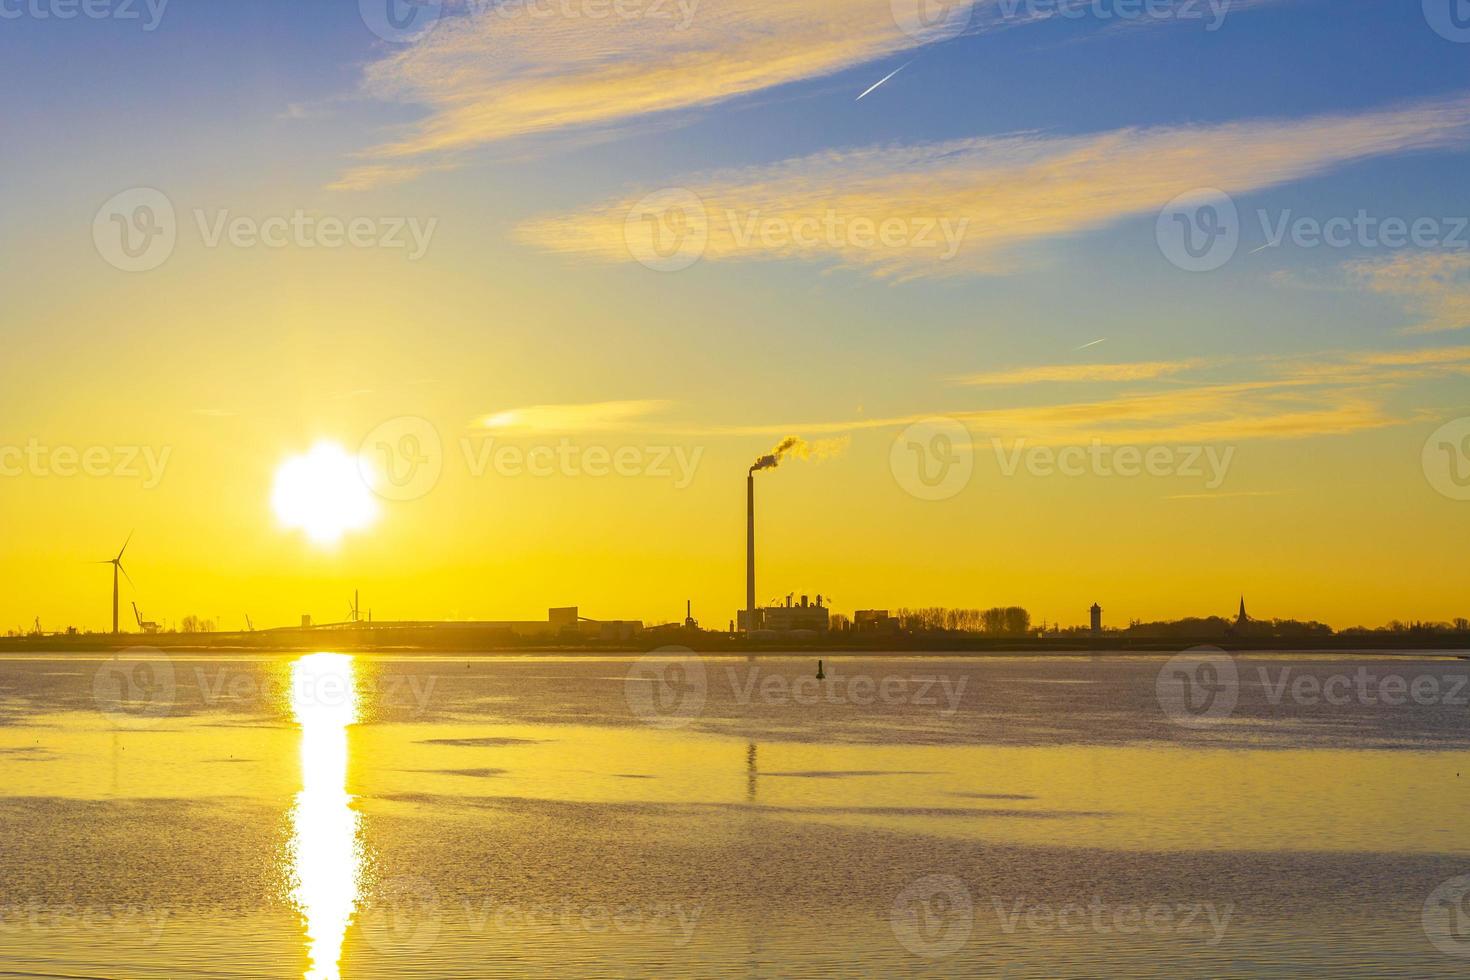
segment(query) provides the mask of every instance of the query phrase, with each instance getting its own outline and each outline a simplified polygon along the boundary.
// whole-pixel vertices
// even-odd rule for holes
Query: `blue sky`
[[[1178,486],[1093,484],[1077,513],[1007,527],[1012,543],[1062,547],[1096,521],[1203,529],[1220,564],[1183,582],[1153,583],[1144,565],[1120,574],[1142,615],[1179,612],[1249,576],[1255,556],[1236,548],[1237,529],[1294,530],[1324,564],[1293,556],[1277,580],[1301,581],[1350,560],[1382,565],[1394,539],[1427,536],[1451,505],[1427,487],[1418,456],[1430,430],[1468,412],[1470,267],[1465,246],[1267,248],[1256,212],[1324,220],[1369,214],[1450,223],[1469,212],[1470,45],[1440,36],[1418,2],[1238,0],[1213,32],[1205,19],[1122,24],[1114,16],[1040,17],[924,44],[897,29],[906,0],[700,0],[686,30],[589,18],[450,14],[415,43],[380,40],[353,3],[172,1],[151,33],[136,20],[0,18],[5,215],[17,243],[0,274],[15,357],[0,369],[0,396],[15,433],[81,440],[94,427],[212,449],[243,439],[268,454],[324,431],[347,442],[385,416],[426,414],[447,430],[529,406],[578,406],[589,432],[699,439],[731,471],[786,432],[849,441],[850,449],[806,478],[852,496],[851,518],[882,515],[876,553],[893,557],[914,536],[949,530],[964,551],[990,534],[980,500],[1077,498],[1082,489],[999,482],[964,500],[920,510],[893,492],[886,447],[913,420],[944,414],[983,438],[1229,443],[1241,460],[1210,514],[1158,516]],[[638,262],[625,220],[642,197],[692,187],[711,213],[967,220],[953,262],[913,248],[742,243],[723,229],[689,268],[667,274]],[[191,213],[424,216],[437,221],[432,248],[421,263],[378,255],[202,248]],[[1040,569],[1004,575],[951,556],[923,568],[924,595],[889,597],[882,559],[849,554],[789,571],[871,604],[965,600],[962,581],[1071,609]],[[159,270],[132,276],[101,261],[89,230],[105,201],[136,186],[162,189],[181,213],[179,250]],[[1161,208],[1180,190],[1226,187],[1240,212],[1240,248],[1214,272],[1186,272],[1167,259],[1156,236]],[[526,527],[578,536],[615,504],[569,496],[521,503]],[[98,415],[85,394],[123,369],[149,400]],[[1373,591],[1364,570],[1360,594],[1322,584],[1316,601],[1341,621]],[[687,506],[693,526],[732,519],[714,486]],[[1380,508],[1400,515],[1390,532],[1342,540],[1342,529]],[[732,602],[722,568],[694,576],[711,607]],[[1157,561],[1181,563],[1187,554],[1167,538],[1150,543]],[[1419,614],[1452,615],[1448,584]],[[1,485],[22,507],[48,490]],[[1408,615],[1409,598],[1388,596],[1374,611]],[[474,546],[515,550],[488,529]],[[62,365],[76,390],[46,383]],[[981,2],[976,24],[1008,8]],[[188,534],[170,561],[187,568]],[[1418,552],[1423,568],[1452,559]]]

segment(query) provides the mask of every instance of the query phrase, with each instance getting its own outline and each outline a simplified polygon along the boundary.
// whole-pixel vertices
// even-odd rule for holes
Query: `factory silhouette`
[[[38,617],[30,630],[10,630],[0,641],[0,648],[102,649],[126,645],[141,633],[152,646],[289,649],[330,645],[335,649],[433,650],[534,649],[641,650],[673,645],[717,652],[807,646],[852,650],[1002,651],[1007,650],[1089,651],[1175,649],[1182,643],[1205,642],[1248,649],[1385,647],[1458,648],[1470,640],[1470,622],[1462,618],[1450,623],[1392,623],[1381,629],[1356,628],[1337,632],[1320,622],[1252,619],[1241,595],[1237,614],[1107,627],[1101,603],[1089,606],[1086,626],[1033,625],[1029,611],[1019,606],[965,609],[939,607],[855,610],[851,617],[833,611],[830,596],[791,593],[769,605],[758,604],[757,593],[756,476],[779,466],[785,457],[810,458],[819,452],[798,437],[788,437],[748,467],[746,478],[745,603],[724,631],[701,628],[687,600],[683,622],[649,625],[633,619],[591,619],[574,606],[552,607],[544,620],[375,621],[370,609],[364,618],[358,591],[348,600],[345,620],[318,624],[306,613],[297,625],[257,630],[247,612],[243,631],[220,631],[214,621],[190,615],[171,628],[144,618],[135,600],[131,603],[139,634],[123,632],[120,616],[120,576],[134,585],[121,560],[134,539],[130,533],[116,556],[96,563],[111,565],[111,633],[89,633],[70,626],[59,632],[45,632]]]

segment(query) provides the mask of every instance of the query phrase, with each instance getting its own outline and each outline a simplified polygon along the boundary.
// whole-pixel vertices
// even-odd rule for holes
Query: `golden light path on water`
[[[294,884],[291,897],[306,922],[308,966],[305,980],[337,980],[345,933],[356,909],[362,869],[358,814],[351,808],[352,798],[346,790],[348,759],[348,726],[359,720],[354,658],[343,654],[317,653],[302,657],[291,664],[290,702],[293,715],[301,730],[300,755],[302,786],[292,811],[291,859]]]

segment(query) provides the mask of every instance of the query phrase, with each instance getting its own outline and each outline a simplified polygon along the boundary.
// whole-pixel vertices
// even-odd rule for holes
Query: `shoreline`
[[[0,638],[0,655],[33,653],[91,655],[143,649],[188,653],[271,653],[310,650],[414,656],[634,656],[660,652],[689,652],[719,656],[793,655],[999,657],[1025,656],[1094,657],[1175,654],[1203,646],[1234,653],[1289,653],[1364,656],[1430,654],[1470,659],[1470,634],[1423,634],[1347,635],[1309,639],[1282,637],[1031,637],[1017,638],[929,635],[751,638],[740,635],[699,633],[677,630],[646,633],[627,641],[547,642],[545,638],[516,638],[455,629],[450,636],[413,638],[432,642],[401,642],[405,638],[373,636],[375,630],[324,627],[307,630],[297,629],[208,634],[141,634],[22,637]]]

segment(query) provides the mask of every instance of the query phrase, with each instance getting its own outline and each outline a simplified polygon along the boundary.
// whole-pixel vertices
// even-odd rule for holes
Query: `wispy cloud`
[[[432,165],[425,163],[409,162],[405,163],[378,163],[363,165],[352,168],[336,180],[327,185],[329,190],[350,191],[361,191],[373,189],[380,186],[407,182],[432,171],[447,169],[445,164]]]
[[[424,107],[424,117],[363,154],[363,162],[339,179],[337,187],[356,188],[416,177],[429,159],[442,166],[467,150],[508,139],[589,127],[619,127],[650,116],[695,109],[802,80],[821,77],[914,48],[934,36],[923,27],[934,14],[970,34],[984,34],[1063,16],[1063,10],[1078,7],[1089,21],[1088,4],[1039,5],[1010,0],[977,0],[940,5],[924,0],[636,0],[616,3],[533,4],[495,0],[466,0],[446,6],[445,18],[420,40],[369,65],[363,85],[370,97]],[[1219,4],[1163,0],[1149,5],[1151,21],[1209,28]],[[1285,0],[1239,0],[1225,10],[1236,10]]]
[[[633,400],[594,403],[546,404],[507,409],[487,416],[477,421],[477,427],[504,433],[557,433],[615,431],[641,428],[646,417],[667,409],[670,403],[660,400]]]
[[[1388,259],[1361,261],[1349,264],[1347,271],[1353,283],[1372,292],[1401,299],[1420,321],[1402,332],[1413,334],[1444,332],[1470,328],[1470,251],[1433,251],[1400,254]]]
[[[1359,114],[1242,122],[1215,126],[1127,129],[1074,137],[1023,135],[825,153],[771,165],[686,181],[678,222],[634,221],[648,205],[643,192],[575,212],[529,220],[519,228],[520,238],[542,249],[611,262],[627,262],[676,233],[675,246],[688,247],[691,235],[701,257],[711,260],[794,258],[823,262],[897,279],[963,274],[1002,274],[1016,270],[1022,248],[1100,228],[1130,217],[1156,212],[1180,194],[1208,186],[1241,195],[1373,157],[1465,145],[1470,139],[1470,99],[1462,97]]]
[[[960,376],[953,379],[954,383],[975,386],[1004,386],[1059,382],[1123,382],[1149,380],[1178,374],[1198,368],[1205,362],[1199,359],[1193,360],[1092,364],[1049,365],[1018,368],[1003,371]]]
[[[1024,439],[1037,444],[1078,444],[1095,440],[1107,444],[1145,444],[1231,442],[1258,439],[1288,439],[1348,433],[1398,424],[1403,421],[1386,410],[1382,398],[1366,391],[1297,386],[1287,383],[1263,381],[1207,385],[1187,389],[1122,395],[1111,398],[1038,406],[1000,408],[962,413],[959,417],[974,431],[1001,438]]]
[[[1470,346],[1389,351],[1331,351],[1285,358],[1256,357],[1162,363],[1182,365],[1176,373],[1138,372],[1145,376],[1125,382],[1134,390],[1097,397],[1031,404],[988,396],[985,407],[924,408],[907,414],[839,420],[780,420],[775,422],[699,428],[699,434],[753,436],[798,431],[829,436],[862,431],[896,429],[940,415],[962,422],[981,444],[990,439],[1025,440],[1031,445],[1122,444],[1135,445],[1225,443],[1348,434],[1422,421],[1422,410],[1391,406],[1390,397],[1414,382],[1470,374]],[[1235,380],[1185,380],[1186,365],[1215,373],[1234,370]],[[1109,365],[1125,376],[1127,365]]]
[[[672,0],[666,3],[631,3],[616,8],[631,14],[595,17],[554,15],[555,5],[477,3],[478,14],[447,18],[419,42],[369,66],[364,83],[370,95],[425,106],[428,115],[398,137],[368,151],[365,167],[343,179],[357,185],[370,175],[382,180],[400,169],[383,164],[452,154],[496,141],[578,127],[613,125],[652,114],[699,107],[798,80],[828,74],[914,46],[915,40],[899,29],[889,0]]]

